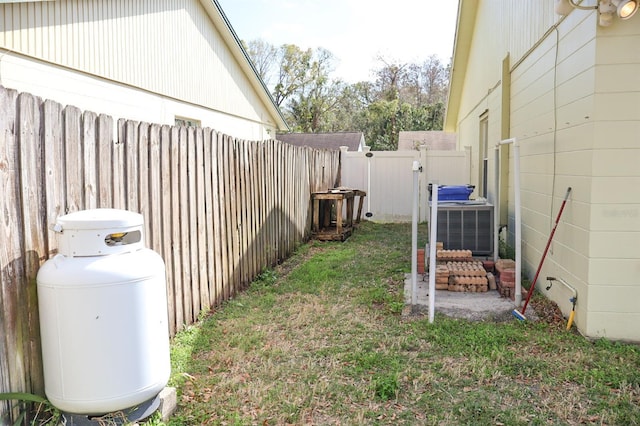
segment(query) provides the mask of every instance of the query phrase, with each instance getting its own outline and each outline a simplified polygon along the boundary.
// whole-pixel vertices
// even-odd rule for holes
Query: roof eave
[[[217,27],[227,29],[219,31],[222,37],[228,46],[233,56],[237,61],[244,72],[260,98],[276,120],[276,129],[279,130],[289,131],[289,127],[281,111],[276,104],[264,82],[259,75],[242,44],[217,0],[199,0],[207,12],[210,18]]]
[[[462,93],[468,62],[472,38],[474,31],[476,15],[479,3],[475,0],[459,0],[453,58],[451,68],[451,75],[446,112],[444,123],[444,131],[451,132],[455,132],[457,128],[458,117]]]

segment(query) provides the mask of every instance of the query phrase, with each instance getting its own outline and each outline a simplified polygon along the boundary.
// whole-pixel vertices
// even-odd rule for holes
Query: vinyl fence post
[[[436,269],[437,224],[438,202],[438,181],[431,181],[432,193],[430,228],[429,249],[430,247],[429,262],[429,322],[434,323],[435,303],[435,291]]]

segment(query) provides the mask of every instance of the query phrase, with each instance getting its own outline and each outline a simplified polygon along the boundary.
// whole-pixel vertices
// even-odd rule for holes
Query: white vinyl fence
[[[365,190],[367,194],[363,208],[363,215],[367,212],[367,219],[378,222],[407,222],[412,220],[413,168],[413,161],[419,161],[423,169],[419,179],[420,191],[419,215],[420,221],[426,221],[428,213],[428,183],[436,179],[440,185],[465,185],[470,183],[470,156],[468,151],[437,151],[424,149],[419,150],[351,152],[345,150],[341,151],[341,186]]]

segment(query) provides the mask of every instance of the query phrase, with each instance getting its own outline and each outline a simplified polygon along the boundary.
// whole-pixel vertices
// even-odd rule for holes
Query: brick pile
[[[448,291],[465,292],[488,292],[488,282],[486,277],[468,276],[463,276],[453,275],[449,279]]]
[[[447,262],[447,267],[449,270],[449,280],[448,291],[467,292],[484,292],[488,291],[488,282],[485,269],[480,261],[470,261],[466,262],[458,261],[453,262]]]
[[[444,264],[436,265],[436,279],[435,286],[436,290],[448,290],[450,272],[448,267]]]
[[[447,262],[447,266],[452,275],[475,276],[486,277],[486,272],[483,267],[482,262],[478,261],[461,262],[459,261],[451,261]]]
[[[486,292],[490,290],[498,290],[501,296],[513,299],[515,295],[515,261],[507,259],[501,259],[495,262],[491,260],[480,261],[473,258],[471,250],[445,250],[442,242],[436,242],[436,289],[460,292]]]
[[[468,262],[473,261],[472,254],[472,250],[446,250],[442,249],[436,251],[436,261],[442,261],[446,262],[449,261]]]
[[[483,266],[487,273],[494,273],[495,267],[495,262],[492,260],[486,260],[482,261]]]
[[[425,272],[425,249],[417,249],[417,273],[420,274],[424,274]]]
[[[515,261],[508,259],[499,259],[495,264],[495,269],[497,273],[497,288],[501,296],[510,298],[513,300],[515,297]]]

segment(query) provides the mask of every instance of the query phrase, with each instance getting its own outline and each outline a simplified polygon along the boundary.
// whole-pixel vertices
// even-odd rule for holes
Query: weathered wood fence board
[[[0,362],[2,386],[8,389],[31,390],[29,380],[28,363],[23,345],[29,341],[28,330],[29,317],[24,312],[24,294],[28,284],[25,279],[24,260],[22,250],[23,232],[19,184],[20,172],[18,138],[16,132],[18,125],[16,114],[17,91],[12,90],[0,91],[0,135],[3,139],[0,148],[0,188],[3,192],[1,199],[3,203],[0,213],[0,237],[2,244],[0,253],[2,288],[1,295],[2,307],[0,324],[3,328],[1,336],[5,336],[0,343],[2,350],[0,354],[3,358]],[[5,410],[10,406],[5,402],[1,407]]]
[[[0,391],[44,393],[39,327],[36,275],[42,263],[57,253],[57,234],[50,229],[58,216],[79,210],[99,207],[126,209],[144,214],[145,243],[164,258],[166,267],[170,335],[197,320],[200,313],[218,305],[246,287],[263,270],[283,260],[310,235],[310,192],[335,186],[339,164],[339,153],[290,146],[274,140],[254,142],[236,139],[210,129],[173,127],[112,118],[66,106],[0,87],[0,287]],[[0,405],[0,423],[15,416],[7,402]]]
[[[25,279],[24,291],[18,291],[18,301],[20,305],[20,311],[27,310],[27,319],[23,324],[23,337],[30,336],[23,340],[23,364],[27,371],[37,370],[41,368],[39,332],[39,317],[37,309],[32,310],[30,306],[37,306],[36,276],[40,265],[40,261],[46,259],[46,248],[45,237],[46,233],[43,185],[34,185],[33,182],[43,182],[42,170],[43,158],[42,140],[40,131],[41,127],[40,100],[22,92],[18,98],[19,138],[18,142],[20,155],[19,170],[20,191],[23,231],[22,236],[23,240],[21,249],[24,251]],[[27,381],[31,389],[42,389],[44,385],[42,376],[28,376]]]

